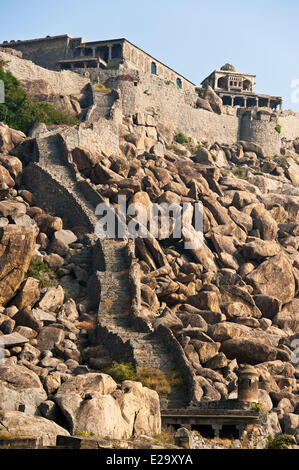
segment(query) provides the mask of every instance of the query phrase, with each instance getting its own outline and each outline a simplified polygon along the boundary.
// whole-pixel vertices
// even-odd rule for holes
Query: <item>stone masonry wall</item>
[[[0,51],[0,57],[9,63],[8,68],[17,79],[21,80],[45,80],[51,85],[55,93],[64,95],[79,94],[85,86],[89,83],[89,79],[71,71],[67,71],[57,72],[43,68],[28,60],[25,60],[15,56]]]
[[[65,35],[58,36],[49,38],[48,37],[19,42],[17,41],[10,42],[6,44],[2,44],[1,46],[13,48],[17,50],[22,52],[24,59],[29,59],[40,66],[54,70],[58,70],[57,61],[64,58],[69,40],[69,36]]]

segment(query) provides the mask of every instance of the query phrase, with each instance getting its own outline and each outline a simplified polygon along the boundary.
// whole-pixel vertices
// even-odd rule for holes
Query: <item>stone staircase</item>
[[[110,112],[115,101],[115,95],[113,92],[107,93],[103,93],[95,90],[94,95],[94,106],[95,104],[92,114],[92,121],[94,122],[101,118],[104,118],[109,119],[110,115]]]
[[[56,132],[52,134],[50,133],[36,139],[36,144],[37,160],[36,165],[51,178],[64,188],[74,208],[77,207],[81,214],[85,214],[86,223],[88,224],[90,231],[94,231],[94,227],[97,222],[97,218],[94,213],[95,209],[91,202],[83,195],[78,183],[76,172],[72,165],[68,160],[67,152],[63,144],[63,140],[59,133]]]
[[[163,371],[178,370],[177,365],[171,353],[156,332],[141,332],[132,326],[130,317],[132,301],[131,288],[129,281],[129,259],[127,247],[127,240],[107,239],[101,241],[101,248],[104,262],[102,271],[97,271],[97,275],[100,282],[100,301],[98,311],[98,323],[95,336],[96,342],[104,347],[109,353],[112,359],[118,362],[132,362],[136,368],[149,366]],[[41,195],[42,201],[48,197],[47,191],[54,193],[48,203],[55,205],[54,210],[55,214],[66,220],[66,215],[73,217],[77,211],[85,225],[86,233],[94,233],[97,218],[94,213],[95,205],[91,202],[97,191],[90,186],[89,191],[93,193],[89,199],[82,192],[75,169],[69,160],[62,136],[57,131],[44,134],[36,139],[36,161],[33,165],[25,186],[36,190],[34,167],[36,172],[36,178],[42,176],[39,187],[46,182],[51,182],[49,191],[45,186],[45,193]],[[166,398],[161,398],[161,408],[182,408],[188,405],[186,389],[175,388],[173,392]],[[59,192],[63,197],[59,198]]]
[[[139,332],[132,327],[130,319],[131,297],[131,290],[128,282],[129,270],[127,251],[127,242],[122,240],[103,240],[102,245],[106,268],[106,272],[101,273],[101,299],[98,312],[98,323],[99,327],[102,332],[101,336],[104,341],[104,345],[107,349],[109,343],[112,358],[120,362],[132,362],[135,366],[137,370],[142,367],[150,367],[164,371],[177,370],[177,365],[174,361],[169,351],[155,332],[149,333]],[[176,389],[166,398],[161,399],[161,407],[166,408],[174,408],[178,406],[182,407],[187,406],[186,395],[185,391],[181,389]]]

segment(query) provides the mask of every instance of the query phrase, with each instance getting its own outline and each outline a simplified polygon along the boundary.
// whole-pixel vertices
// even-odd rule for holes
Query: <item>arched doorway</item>
[[[252,91],[252,85],[250,81],[246,79],[243,82],[243,90],[246,91]]]

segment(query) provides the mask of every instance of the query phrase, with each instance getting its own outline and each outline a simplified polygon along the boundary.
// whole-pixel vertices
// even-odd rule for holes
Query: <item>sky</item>
[[[20,40],[64,34],[68,34],[73,37],[82,37],[89,41],[111,39],[124,37],[199,86],[204,78],[227,62],[234,65],[238,72],[256,73],[256,92],[283,97],[283,108],[299,112],[299,26],[299,0],[250,0],[246,2],[238,0],[74,0],[51,0],[47,2],[39,0],[15,0],[11,3],[5,0],[0,0],[0,42],[7,40]]]

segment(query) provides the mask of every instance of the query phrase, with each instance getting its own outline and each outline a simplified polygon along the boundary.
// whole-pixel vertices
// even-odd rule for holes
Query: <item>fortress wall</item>
[[[14,76],[20,80],[45,80],[51,85],[55,93],[68,95],[75,94],[79,94],[84,87],[89,83],[89,79],[71,71],[67,71],[57,72],[43,68],[28,60],[25,60],[9,54],[0,51],[0,58],[2,58],[8,62],[8,70],[10,70]]]
[[[78,126],[64,129],[60,132],[64,140],[67,150],[71,152],[75,147],[80,146],[86,147],[95,152],[103,152],[107,155],[115,154],[119,154],[119,143],[118,130],[117,126],[113,121],[109,121],[103,118],[99,122],[92,124],[83,123]]]
[[[188,136],[198,139],[204,138],[221,143],[231,144],[235,142],[239,139],[239,120],[236,116],[224,115],[220,116],[202,109],[195,108],[197,97],[196,93],[182,90],[172,83],[166,83],[164,80],[154,76],[147,77],[142,75],[139,82],[136,87],[132,81],[125,81],[118,78],[111,78],[106,82],[108,87],[120,89],[122,97],[122,105],[124,115],[133,115],[140,112],[150,114],[167,127],[175,132],[182,132]]]
[[[6,44],[1,44],[1,47],[9,47],[22,52],[24,59],[29,59],[40,66],[54,70],[58,70],[57,64],[58,60],[64,58],[66,53],[69,38],[66,34],[61,36],[59,36],[48,38],[42,38],[19,42],[18,41],[10,42]]]
[[[241,140],[245,140],[251,142],[259,144],[263,147],[266,155],[271,156],[278,154],[280,154],[281,144],[281,135],[275,129],[277,122],[273,121],[261,121],[252,119],[252,120],[244,118],[241,121],[241,129],[240,134]]]

